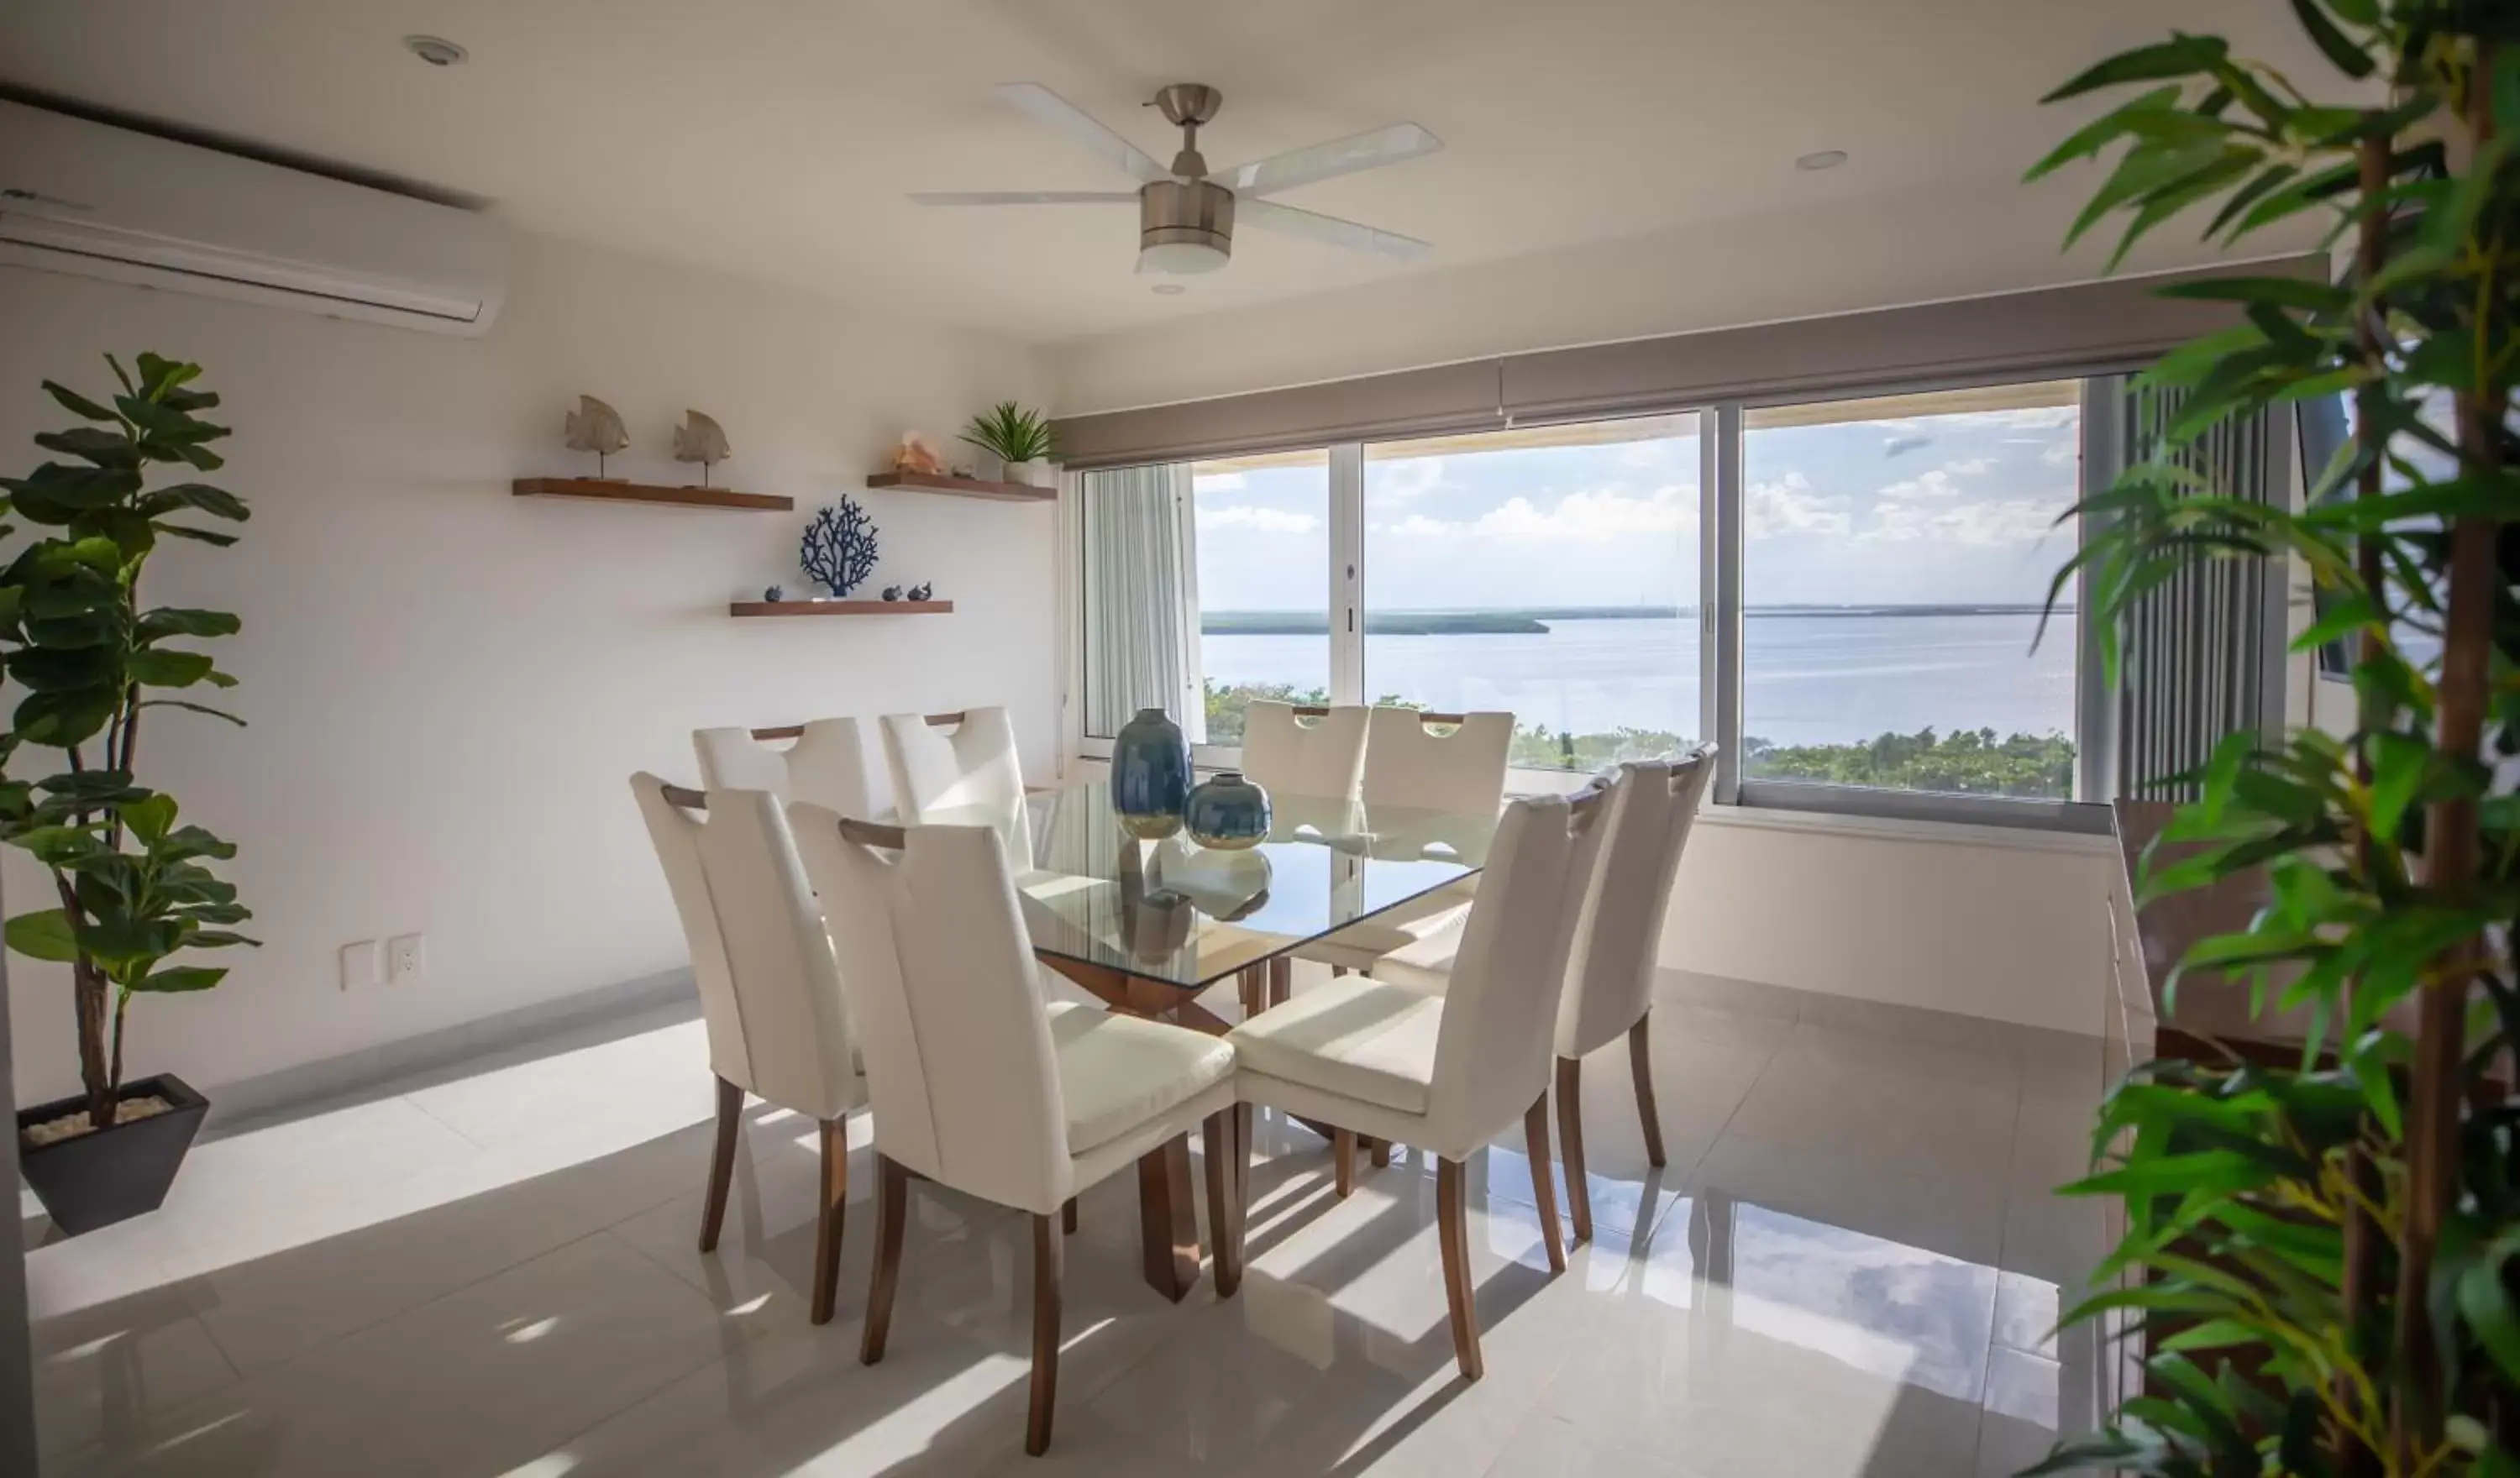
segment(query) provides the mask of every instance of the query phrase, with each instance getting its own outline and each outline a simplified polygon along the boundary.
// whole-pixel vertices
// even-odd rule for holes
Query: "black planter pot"
[[[155,1210],[161,1204],[206,1112],[209,1102],[176,1076],[166,1074],[123,1085],[119,1097],[123,1101],[157,1095],[173,1106],[166,1112],[142,1119],[117,1121],[114,1125],[36,1147],[24,1142],[24,1129],[84,1108],[84,1094],[19,1111],[21,1170],[52,1220],[65,1233],[76,1235]]]

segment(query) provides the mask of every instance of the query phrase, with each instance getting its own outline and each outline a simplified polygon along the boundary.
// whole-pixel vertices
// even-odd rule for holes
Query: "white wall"
[[[0,465],[22,470],[42,459],[27,437],[66,419],[37,388],[47,376],[95,392],[112,381],[99,353],[151,350],[202,362],[235,428],[222,480],[255,512],[234,551],[176,545],[152,561],[150,600],[238,610],[245,632],[220,647],[249,731],[187,715],[154,716],[142,747],[144,776],[244,849],[233,871],[266,947],[226,953],[238,972],[218,991],[135,1005],[130,1070],[175,1069],[206,1088],[670,969],[688,958],[625,782],[635,769],[691,779],[694,726],[1004,702],[1016,712],[1027,767],[1047,771],[1056,743],[1052,511],[862,488],[906,426],[940,440],[990,399],[1046,393],[1029,351],[982,336],[869,318],[823,302],[536,239],[521,240],[505,315],[485,339],[469,341],[0,267]],[[669,459],[670,428],[688,405],[719,418],[736,447],[722,483],[796,497],[794,515],[515,499],[513,476],[593,470],[560,445],[561,417],[581,390],[615,404],[635,438],[613,474],[668,483],[696,480]],[[844,491],[863,496],[882,533],[877,584],[931,579],[959,609],[945,617],[736,621],[724,604],[775,580],[801,589],[793,556],[804,517]],[[63,970],[13,961],[11,996],[19,1095],[31,1102],[74,1086],[69,998]],[[427,934],[427,983],[345,994],[337,988],[338,945],[412,931]],[[10,851],[11,898],[38,896],[41,878]]]
[[[2104,837],[2011,833],[1974,827],[1884,826],[1858,821],[1711,810],[1685,852],[1659,958],[1667,967],[2099,1036],[2110,954],[2106,898],[2115,862],[2113,842]]]

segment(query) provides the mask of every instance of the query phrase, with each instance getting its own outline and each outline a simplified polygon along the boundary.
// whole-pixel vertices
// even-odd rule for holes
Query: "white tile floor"
[[[1133,1177],[1089,1192],[1070,1253],[1057,1439],[1047,1458],[1022,1456],[1029,1233],[1014,1216],[923,1187],[914,1195],[903,1290],[885,1364],[858,1365],[873,1186],[859,1122],[840,1317],[819,1331],[804,1321],[815,1158],[809,1123],[755,1105],[720,1252],[694,1251],[711,1099],[699,1025],[667,1012],[535,1044],[372,1097],[225,1134],[199,1146],[162,1213],[29,1254],[45,1472],[252,1475],[955,1474],[1543,1476],[1615,1471],[1642,1478],[1946,1478],[2011,1473],[2089,1416],[2089,1342],[2048,1337],[2062,1293],[2097,1257],[2095,1208],[2047,1193],[2072,1171],[2100,1078],[2097,1042],[1676,976],[1653,1032],[1670,1165],[1647,1173],[1622,1049],[1588,1062],[1586,1101],[1598,1240],[1550,1277],[1517,1132],[1475,1168],[1472,1245],[1489,1373],[1476,1387],[1455,1377],[1435,1249],[1431,1172],[1410,1156],[1334,1201],[1326,1145],[1302,1129],[1263,1121],[1244,1287],[1222,1303],[1205,1281],[1172,1306],[1138,1278]]]

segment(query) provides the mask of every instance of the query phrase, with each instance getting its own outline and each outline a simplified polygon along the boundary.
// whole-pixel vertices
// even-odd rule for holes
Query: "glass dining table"
[[[1196,998],[1232,976],[1244,1018],[1287,999],[1293,951],[1475,874],[1483,868],[1501,817],[1279,794],[1272,797],[1272,824],[1266,837],[1241,851],[1205,848],[1181,832],[1155,840],[1134,836],[1122,824],[1106,782],[1092,781],[1029,794],[1019,806],[928,809],[926,824],[989,826],[1004,839],[1033,949],[1040,962],[1114,1009],[1220,1035],[1233,1024]],[[1146,1277],[1160,1292],[1178,1301],[1196,1280],[1201,1260],[1186,1139],[1148,1155],[1139,1165]]]

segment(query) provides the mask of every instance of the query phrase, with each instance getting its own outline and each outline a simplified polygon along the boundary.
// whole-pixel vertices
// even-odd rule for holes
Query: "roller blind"
[[[1085,469],[1493,428],[1510,425],[1781,396],[1829,396],[1909,382],[2015,379],[2130,365],[2238,320],[2230,305],[2159,297],[2159,287],[2199,274],[2324,275],[2324,259],[2310,255],[2170,277],[2131,279],[1524,354],[1331,382],[1060,420],[1057,427],[1064,463]]]

